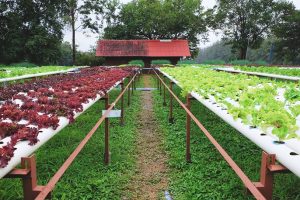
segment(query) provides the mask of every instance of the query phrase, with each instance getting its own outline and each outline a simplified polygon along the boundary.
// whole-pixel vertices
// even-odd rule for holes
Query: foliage
[[[214,65],[221,65],[225,64],[225,61],[224,60],[220,60],[216,59],[217,60],[205,60],[204,59],[203,64]]]
[[[295,10],[291,15],[285,16],[285,21],[284,21],[280,23],[275,27],[274,28],[274,32],[276,36],[278,39],[276,42],[276,49],[275,47],[276,52],[282,55],[285,64],[299,64],[300,62],[300,38],[299,34],[300,30],[300,12],[299,10]]]
[[[194,60],[190,60],[186,59],[187,60],[179,60],[177,63],[177,65],[188,64],[194,64],[198,63]]]
[[[3,66],[1,69],[0,74],[0,78],[7,78],[19,76],[31,74],[35,74],[48,72],[61,71],[65,70],[70,69],[70,67],[60,66],[51,66],[33,67],[27,67],[28,66],[26,63],[25,67],[22,67],[18,65],[16,66]]]
[[[2,0],[0,8],[0,61],[6,64],[25,61],[26,61],[40,65],[45,64],[56,64],[60,56],[59,48],[62,38],[63,20],[62,22],[63,2],[59,0],[48,0],[42,1],[40,0],[36,1],[30,0],[26,1],[16,0],[18,1]]]
[[[32,63],[26,62],[22,62],[18,63],[13,63],[8,66],[15,67],[22,67],[29,68],[36,67],[38,66]]]
[[[107,0],[86,0],[82,2],[78,0],[64,0],[64,19],[65,23],[71,27],[72,35],[72,64],[75,65],[76,61],[76,46],[75,42],[76,38],[76,32],[80,29],[84,29],[82,30],[88,29],[94,32],[100,33],[98,32],[102,27],[102,23],[104,19],[104,15],[108,12],[109,13],[111,8],[112,8],[116,1],[112,0],[113,1]],[[76,22],[80,24],[78,26]],[[109,8],[108,10],[105,8]]]
[[[150,1],[146,0],[135,0],[121,6],[120,14],[116,21],[105,28],[104,38],[109,39],[189,39],[191,49],[197,56],[197,51],[198,35],[207,31],[207,21],[210,15],[210,12],[204,12],[201,6],[201,1],[197,0],[189,0],[185,1],[177,0],[154,0]]]
[[[297,116],[285,109],[294,106],[294,103],[299,100],[300,94],[299,89],[296,89],[296,83],[289,83],[289,84],[273,81],[252,76],[248,77],[247,75],[241,74],[237,75],[200,68],[184,67],[186,68],[162,68],[161,70],[167,73],[178,81],[183,90],[182,95],[185,95],[193,91],[198,93],[205,99],[209,99],[225,109],[232,115],[234,119],[241,119],[244,124],[260,128],[264,132],[277,136],[279,140],[284,140],[296,137],[295,131],[299,128],[296,124],[296,118]],[[277,90],[281,88],[285,90],[284,95],[286,97],[284,102],[278,99],[280,95]],[[268,128],[273,128],[270,133]],[[293,88],[292,90],[288,88]]]
[[[143,60],[133,60],[131,61],[127,64],[132,65],[136,65],[142,67],[144,67],[144,63]]]
[[[104,64],[104,58],[102,57],[96,57],[94,52],[77,52],[77,56],[76,63],[74,63],[78,66],[100,66]]]
[[[256,60],[258,61],[254,61],[253,64],[259,66],[265,66],[269,64],[265,61],[263,60]]]
[[[152,60],[151,63],[153,65],[158,65],[171,64],[171,61],[169,60]]]
[[[249,65],[250,63],[250,61],[248,60],[234,60],[230,62],[230,64],[235,65]]]
[[[239,59],[246,59],[246,55],[248,47],[255,49],[259,47],[264,39],[265,35],[269,34],[272,28],[283,21],[285,16],[289,15],[294,9],[294,7],[292,3],[284,1],[267,0],[263,1],[256,0],[252,1],[228,0],[218,0],[218,12],[216,16],[216,20],[219,24],[218,28],[222,29],[223,34],[223,38],[226,43],[232,45],[232,51],[239,51]]]
[[[300,69],[296,68],[286,68],[272,67],[268,67],[262,66],[258,67],[250,66],[252,67],[242,66],[236,66],[233,68],[238,69],[244,71],[257,72],[266,73],[275,74],[291,76],[300,76]]]

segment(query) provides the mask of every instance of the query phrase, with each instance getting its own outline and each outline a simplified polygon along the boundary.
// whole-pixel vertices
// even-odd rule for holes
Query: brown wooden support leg
[[[163,106],[164,106],[168,105],[166,103],[166,88],[167,87],[163,86],[164,87],[163,92],[163,97],[164,95],[163,102]],[[163,76],[163,80],[165,77],[166,76]]]
[[[128,106],[130,106],[130,85],[128,88]]]
[[[23,189],[24,200],[34,200],[42,190],[45,186],[38,186],[37,183],[36,163],[35,155],[31,155],[30,157],[21,158],[21,169],[15,169],[13,170],[7,175],[3,178],[20,178],[22,179]],[[50,192],[46,199],[51,199],[51,194]]]
[[[190,140],[191,124],[191,119],[190,115],[186,114],[186,162],[190,163],[191,161],[190,144]],[[186,106],[190,111],[191,104],[190,99],[191,101],[190,94],[188,94],[186,98]]]
[[[105,143],[104,158],[104,162],[107,166],[108,165],[110,161],[109,148],[109,119],[107,116],[105,119]],[[110,107],[109,102],[109,94],[106,94],[105,99],[105,108],[108,109]]]
[[[131,84],[131,92],[133,96],[134,93],[134,81],[136,80],[133,80]]]
[[[169,119],[169,123],[174,123],[173,112],[173,97],[170,93],[170,106]],[[173,93],[173,84],[174,84],[171,80],[170,82],[170,89]]]
[[[285,172],[289,171],[284,166],[280,164],[276,164],[276,156],[273,154],[269,154],[263,151],[262,154],[261,164],[260,177],[260,182],[254,182],[254,184],[264,196],[267,200],[271,200],[272,198],[274,182],[274,174],[276,173]]]
[[[160,80],[159,82],[159,90],[161,96],[162,94],[162,84]]]
[[[121,100],[121,112],[120,125],[123,126],[124,124],[124,95],[122,95]],[[121,94],[124,90],[124,82],[123,82],[119,85],[121,85]]]

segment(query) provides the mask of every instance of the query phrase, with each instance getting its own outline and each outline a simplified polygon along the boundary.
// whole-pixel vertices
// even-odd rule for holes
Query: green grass
[[[140,104],[139,91],[135,93],[131,100],[131,106],[125,110],[125,126],[119,126],[119,119],[113,119],[110,123],[110,141],[111,163],[108,167],[103,164],[104,142],[104,126],[100,127],[81,152],[56,186],[53,195],[53,199],[58,199],[62,200],[66,199],[89,199],[93,200],[98,199],[120,199],[124,195],[123,190],[129,181],[135,170],[136,129],[137,114],[140,110]],[[104,108],[104,101],[98,101],[82,115],[75,122],[64,129],[36,152],[39,184],[46,184],[55,173],[84,137],[91,129],[99,118]],[[19,179],[4,179],[0,181],[0,199],[11,200],[22,199],[22,187]],[[111,92],[111,103],[119,93],[118,89]],[[127,93],[125,93],[125,101],[127,106]],[[116,109],[121,108],[117,104]]]
[[[214,147],[194,123],[192,124],[191,135],[191,143],[192,163],[188,165],[185,161],[185,122],[186,116],[184,112],[177,103],[174,103],[174,112],[175,124],[168,124],[168,106],[163,108],[162,104],[163,100],[158,91],[154,91],[155,101],[155,113],[164,136],[164,146],[169,158],[168,162],[169,170],[169,184],[172,197],[177,200],[192,199],[255,199],[250,195],[245,195],[242,182]],[[218,117],[196,101],[192,101],[192,111],[216,139],[226,150],[251,180],[258,181],[259,177],[261,150],[257,147],[249,140],[233,129]],[[275,183],[274,199],[300,199],[300,179],[289,172],[288,174],[276,174]],[[180,95],[180,89],[175,87],[176,94]]]

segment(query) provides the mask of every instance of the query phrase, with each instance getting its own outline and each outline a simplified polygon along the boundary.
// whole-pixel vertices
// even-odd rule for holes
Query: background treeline
[[[200,61],[216,59],[221,59],[227,62],[234,60],[246,60],[257,61],[262,60],[271,64],[299,64],[300,42],[300,15],[292,3],[288,1],[266,0],[218,0],[214,8],[205,10],[199,0],[136,0],[123,4],[116,0],[0,0],[0,64],[9,64],[27,61],[39,65],[57,64],[62,65],[99,65],[103,63],[103,58],[95,58],[95,47],[88,52],[77,51],[75,40],[77,31],[91,31],[99,34],[99,39],[188,39],[190,47],[193,57]],[[207,41],[208,31],[216,30],[222,34],[222,41],[218,42],[210,47],[198,50],[199,41]],[[63,42],[63,33],[66,29],[71,30],[72,36],[72,43]]]

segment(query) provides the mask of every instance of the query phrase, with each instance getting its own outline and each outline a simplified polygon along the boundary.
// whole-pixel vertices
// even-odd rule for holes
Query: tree
[[[115,18],[109,26],[105,28],[104,38],[109,39],[189,39],[192,50],[197,50],[197,44],[199,40],[199,34],[207,32],[206,19],[209,13],[205,13],[201,5],[201,1],[197,0],[150,0],[135,0],[133,1],[121,6],[119,13],[119,17]]]
[[[82,1],[76,0],[65,0],[65,21],[67,25],[71,26],[72,36],[72,61],[74,65],[76,62],[76,32],[80,29],[88,29],[95,33],[99,33],[99,31],[102,27],[102,23],[106,16],[106,13],[110,14],[109,13],[114,7],[119,2],[115,0],[86,0]],[[76,21],[80,25],[76,26]]]
[[[223,38],[226,44],[231,44],[233,52],[239,50],[239,59],[246,59],[246,55],[248,47],[255,49],[259,47],[266,36],[270,33],[272,28],[277,24],[283,21],[285,16],[289,15],[294,9],[294,7],[292,3],[284,1],[266,0],[217,0],[217,7],[216,21],[219,25],[217,27],[223,31]]]
[[[59,53],[60,44],[62,40],[62,36],[63,22],[61,17],[62,15],[62,10],[63,6],[60,0],[49,0],[39,1],[29,0],[25,1],[19,0],[2,0],[0,4],[0,62],[8,64],[9,63],[18,62],[26,60],[38,64],[43,64],[56,63],[58,60],[60,52]]]
[[[299,10],[295,10],[290,16],[286,16],[284,21],[278,24],[273,30],[275,35],[278,39],[275,46],[276,46],[276,52],[281,54],[284,59],[284,63],[299,64],[300,62],[300,12]]]

